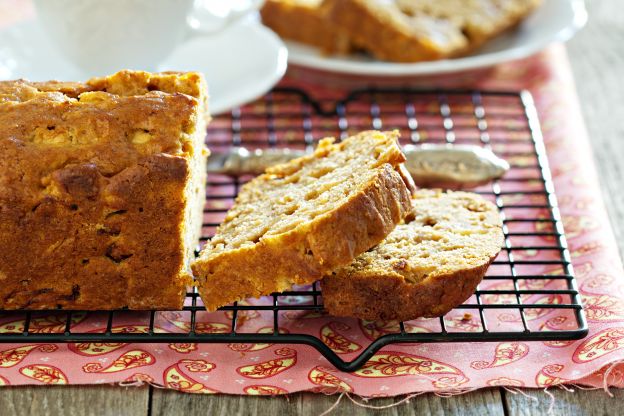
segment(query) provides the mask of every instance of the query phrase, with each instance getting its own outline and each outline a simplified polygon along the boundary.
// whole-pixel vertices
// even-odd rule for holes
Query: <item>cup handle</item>
[[[189,28],[189,37],[200,35],[210,35],[221,31],[245,17],[251,12],[260,8],[265,0],[231,0],[227,1],[219,0],[195,0],[187,21]]]

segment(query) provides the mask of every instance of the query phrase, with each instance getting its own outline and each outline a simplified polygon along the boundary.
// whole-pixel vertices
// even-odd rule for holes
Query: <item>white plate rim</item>
[[[277,58],[276,66],[270,77],[268,76],[259,81],[254,84],[253,88],[246,88],[243,92],[236,95],[233,94],[214,102],[210,102],[209,105],[211,115],[216,115],[225,113],[235,108],[252,101],[266,93],[282,79],[288,67],[288,50],[283,41],[270,29],[258,23],[243,23],[236,26],[245,27],[254,31],[250,36],[264,37],[267,41],[271,43],[276,52]],[[208,90],[210,95],[210,85],[208,85]]]

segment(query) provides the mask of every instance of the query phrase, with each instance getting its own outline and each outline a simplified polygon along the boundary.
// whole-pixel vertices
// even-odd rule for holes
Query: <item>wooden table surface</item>
[[[622,3],[618,0],[586,0],[590,15],[590,23],[568,46],[583,111],[599,172],[604,197],[619,245],[620,253],[624,255],[624,142],[624,80],[624,25],[622,19]],[[69,387],[22,387],[2,388],[0,396],[0,414],[31,415],[55,414],[64,415],[190,415],[194,414],[215,415],[255,415],[320,414],[332,406],[338,397],[306,393],[274,398],[218,395],[192,395],[146,387],[73,386]],[[411,398],[409,402],[374,412],[381,415],[443,414],[448,415],[525,415],[546,414],[552,399],[540,390],[526,390],[532,398],[510,393],[502,389],[487,389],[449,398],[442,398],[429,394]],[[568,392],[552,388],[550,392],[554,397],[552,413],[566,415],[624,415],[624,391],[613,390],[615,398],[610,398],[602,390]],[[356,406],[344,396],[330,415],[347,415],[366,410]],[[371,400],[368,404],[382,406],[401,401],[402,397]]]

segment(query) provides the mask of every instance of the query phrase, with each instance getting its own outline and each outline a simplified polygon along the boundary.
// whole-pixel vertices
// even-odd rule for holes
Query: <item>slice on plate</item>
[[[378,59],[399,62],[413,62],[443,59],[468,53],[495,36],[517,24],[540,4],[542,0],[482,0],[476,1],[454,0],[325,0],[323,6],[325,15],[332,26],[339,27],[348,34],[353,45],[370,53]]]
[[[351,51],[351,45],[347,33],[339,27],[330,24],[327,19],[327,8],[323,7],[323,0],[267,0],[261,10],[262,22],[277,33],[280,37],[319,47],[324,53],[347,53]]]
[[[501,219],[495,206],[478,195],[471,193],[421,189],[417,191],[412,202],[412,211],[382,243],[357,257],[350,265],[337,269],[321,281],[325,309],[335,316],[350,316],[368,320],[408,320],[420,317],[433,317],[443,315],[470,297],[485,274],[489,265],[500,251],[504,241]]]
[[[410,194],[400,171],[405,158],[398,145],[398,133],[367,131],[335,144],[333,139],[323,139],[313,154],[268,169],[265,173],[243,186],[233,206],[211,240],[206,245],[193,267],[202,300],[208,310],[249,297],[256,297],[291,288],[295,284],[312,283],[337,267],[349,264],[356,256],[376,245],[386,237],[410,210]]]

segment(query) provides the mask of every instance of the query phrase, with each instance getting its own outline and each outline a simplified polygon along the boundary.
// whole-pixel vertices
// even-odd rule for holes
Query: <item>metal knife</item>
[[[495,155],[490,149],[472,145],[434,144],[423,144],[421,145],[407,145],[403,147],[406,158],[405,166],[412,177],[416,185],[420,187],[438,187],[452,189],[461,189],[474,187],[484,184],[501,177],[509,170],[509,163]],[[208,158],[208,173],[217,173],[231,176],[256,175],[263,173],[267,167],[294,159],[309,154],[304,151],[285,148],[276,148],[249,150],[242,147],[234,147],[226,152],[212,152]]]

